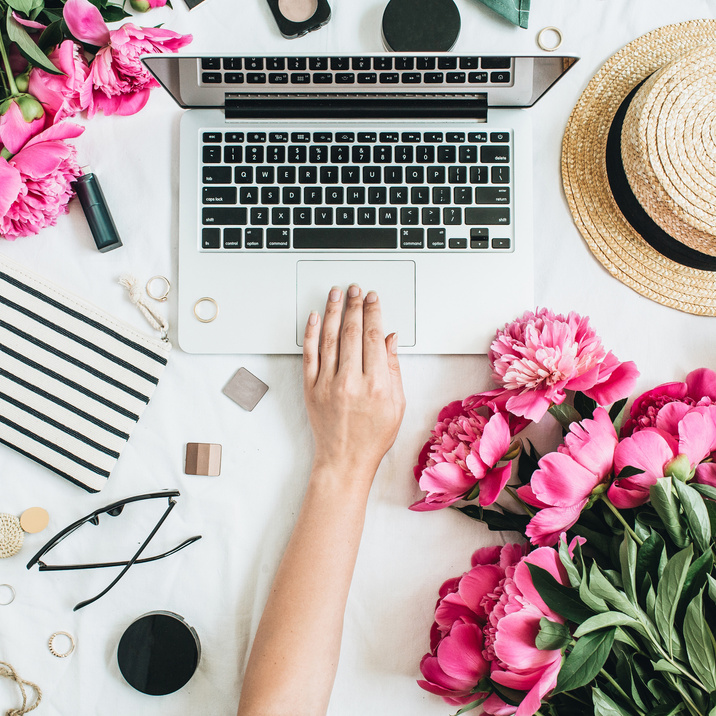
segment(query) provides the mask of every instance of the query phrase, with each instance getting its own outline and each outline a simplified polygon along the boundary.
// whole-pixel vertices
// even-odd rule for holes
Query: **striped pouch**
[[[104,486],[133,428],[149,401],[167,361],[172,344],[148,336],[0,255],[0,443],[19,452],[90,492],[98,492]]]

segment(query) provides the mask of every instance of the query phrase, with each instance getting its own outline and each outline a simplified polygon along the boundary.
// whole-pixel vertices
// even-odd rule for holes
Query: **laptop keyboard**
[[[502,252],[513,250],[511,173],[513,164],[512,136],[510,131],[480,130],[476,126],[427,129],[428,122],[419,130],[384,130],[384,126],[351,124],[349,128],[323,132],[310,124],[284,129],[276,125],[251,127],[241,123],[240,131],[209,129],[200,130],[200,250],[208,252],[228,251],[331,250],[459,251]],[[443,57],[436,62],[455,61],[459,63],[466,58]],[[392,56],[372,59],[393,63]]]

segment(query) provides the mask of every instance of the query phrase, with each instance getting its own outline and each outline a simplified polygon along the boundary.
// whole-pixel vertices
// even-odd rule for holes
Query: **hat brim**
[[[614,277],[637,292],[661,304],[693,314],[716,316],[716,271],[700,270],[683,265],[664,256],[643,239],[621,212],[611,192],[606,163],[606,150],[610,127],[623,101],[637,85],[663,66],[691,50],[708,43],[716,43],[716,20],[695,20],[663,27],[646,34],[629,43],[607,61],[589,83],[572,112],[565,131],[562,148],[562,176],[564,192],[577,227],[594,255]]]

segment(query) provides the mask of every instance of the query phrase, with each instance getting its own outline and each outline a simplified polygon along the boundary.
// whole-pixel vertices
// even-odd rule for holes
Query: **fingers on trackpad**
[[[375,289],[380,299],[385,334],[398,332],[399,347],[411,347],[415,345],[415,262],[406,260],[364,261],[335,261],[297,261],[297,296],[296,335],[297,344],[302,347],[306,321],[311,311],[315,310],[323,314],[328,293],[334,285],[346,289],[352,282],[361,286],[364,294]]]

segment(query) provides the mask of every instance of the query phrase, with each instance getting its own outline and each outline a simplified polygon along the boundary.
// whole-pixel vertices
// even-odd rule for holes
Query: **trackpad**
[[[410,347],[415,346],[415,262],[403,260],[363,261],[359,260],[343,261],[297,261],[297,297],[296,336],[298,345],[302,346],[306,322],[311,311],[316,310],[323,316],[329,291],[335,285],[346,291],[350,283],[356,283],[362,288],[364,296],[369,290],[377,291],[381,305],[385,336],[393,332],[398,332],[399,346]]]

